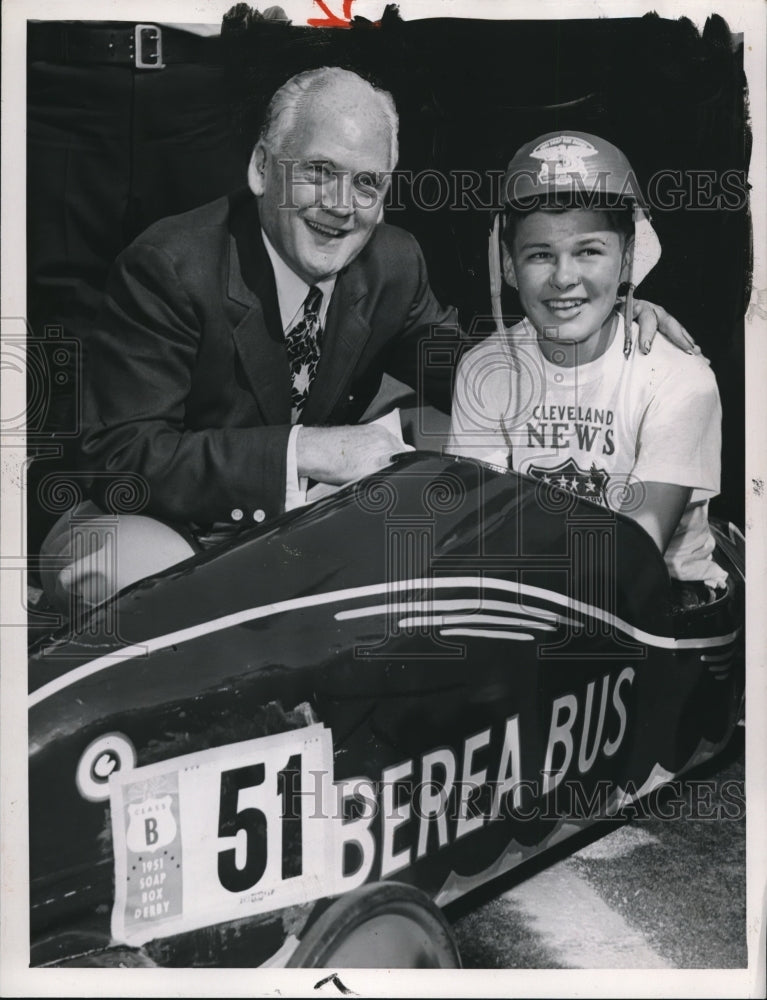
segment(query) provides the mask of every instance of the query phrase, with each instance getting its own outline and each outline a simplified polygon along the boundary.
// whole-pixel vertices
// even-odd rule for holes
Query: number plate
[[[332,818],[325,818],[323,804],[331,809],[333,756],[331,732],[321,724],[207,750],[112,775],[109,783],[115,863],[115,902],[112,915],[112,937],[117,941],[137,945],[152,939],[305,902],[334,892],[328,874],[334,870],[334,826]]]

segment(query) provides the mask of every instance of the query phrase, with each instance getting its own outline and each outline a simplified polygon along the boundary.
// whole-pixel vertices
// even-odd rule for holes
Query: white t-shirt
[[[591,362],[567,368],[550,363],[539,350],[537,333],[527,319],[513,327],[504,338],[498,331],[465,355],[458,368],[448,451],[507,467],[557,485],[616,510],[632,502],[628,487],[639,500],[643,482],[669,483],[692,488],[690,500],[664,556],[670,573],[675,578],[723,584],[727,576],[710,558],[715,544],[708,525],[708,500],[719,492],[721,436],[721,407],[715,377],[705,360],[682,352],[658,335],[648,356],[638,352],[635,326],[634,346],[628,361],[623,354],[623,320],[619,318],[615,336],[604,354]]]

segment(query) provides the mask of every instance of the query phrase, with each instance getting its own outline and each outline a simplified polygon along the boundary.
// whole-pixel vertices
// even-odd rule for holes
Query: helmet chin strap
[[[627,361],[631,353],[632,343],[633,300],[634,285],[629,281],[624,307],[624,346],[623,351],[624,357]]]
[[[626,360],[630,357],[632,344],[633,300],[633,294],[635,289],[634,278],[634,241],[632,239],[628,257],[628,286],[624,308],[624,344],[623,353]],[[639,210],[636,203],[633,208],[633,221],[635,234],[639,215]]]
[[[496,329],[499,334],[505,335],[506,329],[503,321],[501,300],[502,282],[502,276],[500,246],[500,225],[501,213],[496,213],[490,235],[488,250],[489,276],[490,281],[491,307]]]

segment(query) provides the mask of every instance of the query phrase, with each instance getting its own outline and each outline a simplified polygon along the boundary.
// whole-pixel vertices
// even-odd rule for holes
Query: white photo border
[[[753,299],[746,322],[746,403],[746,518],[749,577],[747,619],[747,916],[749,967],[744,970],[525,970],[466,970],[456,973],[361,970],[344,975],[344,983],[358,995],[379,996],[699,996],[737,997],[764,996],[767,801],[761,764],[767,759],[767,614],[767,450],[764,443],[767,426],[767,248],[766,77],[767,6],[760,0],[649,3],[571,0],[399,0],[400,13],[407,20],[434,16],[496,19],[634,17],[654,10],[660,17],[688,17],[701,29],[709,13],[721,13],[733,32],[743,32],[753,145],[750,175],[754,244]],[[0,934],[0,996],[229,996],[316,995],[317,970],[156,969],[124,970],[29,969],[26,674],[25,612],[21,600],[22,572],[0,572],[2,667],[0,674],[0,790],[2,794]],[[136,19],[151,11],[151,21],[219,23],[232,0],[154,0],[151,5],[132,0],[5,0],[2,11],[2,311],[4,336],[14,318],[25,317],[26,86],[25,81],[26,19]],[[22,489],[24,448],[12,443],[2,448],[1,568],[20,567],[24,554],[19,528],[24,520]],[[2,370],[3,413],[24,411],[24,380],[17,371]],[[314,0],[282,0],[281,5],[296,25],[319,15]],[[353,12],[375,21],[382,13],[386,0],[356,0]]]

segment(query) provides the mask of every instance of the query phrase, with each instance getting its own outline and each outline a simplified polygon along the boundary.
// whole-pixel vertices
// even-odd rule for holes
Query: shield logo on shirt
[[[526,473],[544,484],[556,486],[579,496],[607,506],[606,492],[610,479],[609,474],[602,469],[598,469],[593,462],[589,471],[581,468],[572,458],[568,459],[556,466],[546,467],[530,465]]]

